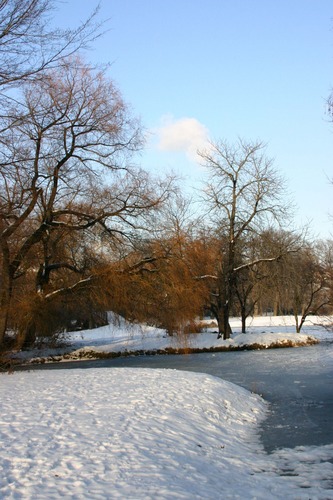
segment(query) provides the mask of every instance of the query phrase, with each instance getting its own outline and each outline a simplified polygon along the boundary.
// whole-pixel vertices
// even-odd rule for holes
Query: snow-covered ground
[[[312,317],[307,320],[300,334],[295,334],[295,319],[291,316],[283,316],[277,317],[265,316],[249,319],[246,334],[241,334],[241,322],[239,318],[232,318],[230,323],[233,331],[232,339],[227,340],[217,339],[217,327],[212,325],[212,320],[206,320],[207,326],[202,333],[182,335],[168,336],[164,330],[150,326],[130,323],[119,317],[112,315],[110,319],[110,324],[97,329],[74,332],[67,334],[65,346],[60,349],[46,349],[17,353],[17,359],[29,362],[77,360],[77,359],[101,357],[110,355],[144,353],[156,353],[211,349],[217,349],[262,348],[304,345],[310,345],[320,339],[333,338],[333,333],[326,331],[322,325],[328,322],[331,318]]]
[[[121,368],[27,371],[0,375],[0,436],[2,447],[0,458],[0,499],[124,499],[128,500],[215,499],[333,499],[333,445],[314,448],[299,448],[292,450],[280,450],[271,455],[266,455],[257,435],[258,425],[266,415],[267,405],[261,398],[233,384],[208,375],[170,370]]]
[[[268,456],[258,438],[258,427],[268,411],[268,405],[262,398],[235,385],[209,375],[172,370],[128,368],[96,368],[92,369],[26,371],[0,375],[0,437],[2,448],[0,456],[0,499],[104,499],[159,500],[184,499],[333,499],[333,445],[278,450]],[[116,349],[120,350],[153,349],[178,340],[165,337],[165,331],[128,325],[121,321],[98,330],[72,333],[70,340],[76,344],[73,348]],[[292,318],[254,318],[249,327],[249,333],[240,337],[269,345],[272,338],[296,338]],[[304,327],[304,335],[324,339],[333,335],[317,325],[318,320],[314,318]],[[201,335],[190,335],[191,345],[217,345],[216,335],[208,332]],[[235,334],[230,342],[239,343],[240,322],[235,319],[232,323]]]

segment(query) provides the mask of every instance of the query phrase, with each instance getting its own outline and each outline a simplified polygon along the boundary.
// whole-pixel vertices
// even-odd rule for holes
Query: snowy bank
[[[333,498],[332,480],[333,476],[333,446],[278,451],[271,455],[265,454],[258,438],[258,424],[266,417],[267,405],[261,398],[235,385],[208,375],[168,370],[110,368],[106,369],[39,371],[0,375],[0,403],[2,452],[0,458],[0,497],[4,499],[110,499],[154,500],[189,499],[324,499]]]
[[[248,334],[241,334],[241,321],[237,318],[231,319],[233,334],[231,339],[225,340],[217,338],[216,327],[210,327],[211,321],[202,333],[168,336],[165,330],[149,326],[130,323],[121,318],[113,318],[109,325],[93,330],[87,330],[68,333],[64,348],[59,349],[32,351],[17,353],[15,356],[18,362],[31,362],[35,363],[87,359],[106,358],[129,355],[158,354],[175,354],[237,350],[258,349],[305,346],[314,344],[329,334],[332,338],[332,333],[328,333],[320,324],[324,319],[313,317],[307,321],[301,334],[295,333],[294,317],[279,317],[256,317],[248,322]]]

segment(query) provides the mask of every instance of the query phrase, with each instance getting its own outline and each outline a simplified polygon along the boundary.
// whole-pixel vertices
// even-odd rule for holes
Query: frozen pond
[[[333,342],[323,342],[315,346],[299,348],[272,349],[268,350],[195,354],[191,355],[147,356],[64,363],[53,365],[40,365],[35,368],[49,369],[54,368],[61,369],[99,367],[131,367],[164,368],[202,372],[208,373],[239,385],[262,396],[271,403],[271,411],[261,429],[261,438],[267,452],[277,448],[290,448],[303,445],[321,445],[333,443]],[[200,387],[198,387],[198,397],[200,397]]]

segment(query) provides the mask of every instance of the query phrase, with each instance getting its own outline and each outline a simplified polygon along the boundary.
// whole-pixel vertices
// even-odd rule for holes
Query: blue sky
[[[333,214],[333,188],[328,179],[333,177],[333,126],[326,112],[325,102],[333,86],[333,2],[329,0],[102,0],[99,18],[110,18],[106,26],[110,29],[94,46],[87,57],[96,62],[112,62],[108,72],[149,132],[149,140],[143,154],[137,160],[144,167],[153,171],[167,172],[171,169],[184,177],[183,185],[190,189],[205,174],[195,161],[195,150],[204,144],[206,137],[234,142],[238,136],[248,140],[261,140],[267,143],[267,155],[274,158],[276,167],[286,179],[289,191],[298,207],[296,222],[300,224],[312,221],[311,229],[315,237],[330,237],[333,233],[333,220],[329,220],[329,213]],[[93,0],[69,0],[60,4],[56,20],[58,25],[67,26],[85,18],[94,6]]]

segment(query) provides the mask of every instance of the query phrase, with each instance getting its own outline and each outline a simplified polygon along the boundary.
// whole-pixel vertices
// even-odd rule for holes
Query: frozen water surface
[[[160,356],[147,359],[137,359],[115,360],[122,366],[142,366],[171,368],[208,373],[239,385],[262,396],[271,403],[270,411],[261,428],[261,438],[267,452],[277,448],[294,447],[303,445],[323,445],[333,443],[333,343],[326,342],[315,346],[299,348],[276,349],[257,351],[205,354],[182,356]]]

